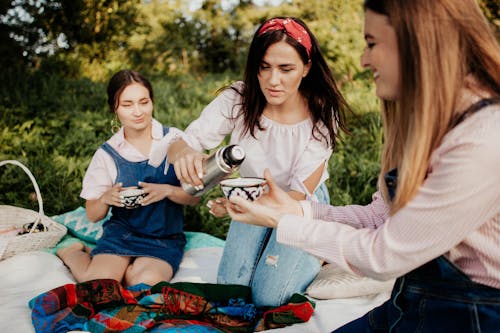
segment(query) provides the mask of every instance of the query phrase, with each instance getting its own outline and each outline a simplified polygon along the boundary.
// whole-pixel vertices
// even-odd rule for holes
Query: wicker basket
[[[34,177],[27,167],[15,160],[0,161],[0,166],[8,164],[13,164],[18,166],[28,175],[32,182],[35,190],[39,208],[38,212],[28,209],[6,205],[0,205],[0,226],[8,226],[23,227],[29,226],[29,232],[21,235],[14,236],[0,240],[2,244],[0,251],[0,260],[7,258],[19,253],[48,248],[55,246],[67,232],[67,228],[63,225],[56,222],[44,215],[42,198],[40,192],[39,187]],[[40,229],[45,231],[35,232]]]

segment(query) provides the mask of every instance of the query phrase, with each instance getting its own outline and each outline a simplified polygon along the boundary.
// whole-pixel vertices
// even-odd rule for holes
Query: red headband
[[[310,57],[311,50],[312,46],[311,39],[305,28],[290,18],[283,19],[277,18],[273,18],[263,24],[261,28],[258,32],[258,36],[259,36],[271,30],[284,30],[287,35],[291,37],[303,46],[304,46],[307,52],[308,57]]]

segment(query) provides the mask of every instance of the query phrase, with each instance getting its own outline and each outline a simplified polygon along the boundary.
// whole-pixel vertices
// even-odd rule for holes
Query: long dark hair
[[[304,46],[281,30],[272,30],[259,34],[261,28],[265,22],[256,30],[249,49],[244,78],[244,86],[242,91],[238,91],[242,96],[242,113],[244,125],[243,134],[249,132],[253,137],[256,129],[263,130],[260,119],[267,102],[260,88],[258,77],[262,60],[268,48],[277,42],[284,41],[293,47],[299,54],[304,64],[311,62],[311,67],[307,76],[303,78],[299,87],[299,91],[307,100],[313,123],[313,136],[319,140],[323,139],[334,148],[338,132],[337,128],[347,132],[345,114],[349,109],[348,105],[338,89],[331,72],[319,49],[318,42],[312,33],[303,21],[297,18],[289,17],[304,28],[309,35],[312,43],[310,58]],[[328,133],[321,132],[318,127],[320,121],[326,126]],[[282,19],[285,17],[276,17]]]
[[[107,89],[107,102],[111,113],[115,113],[115,111],[118,105],[120,95],[126,87],[133,83],[138,83],[142,85],[149,91],[150,98],[154,103],[153,90],[150,81],[137,71],[129,70],[121,70],[113,75],[108,84]]]

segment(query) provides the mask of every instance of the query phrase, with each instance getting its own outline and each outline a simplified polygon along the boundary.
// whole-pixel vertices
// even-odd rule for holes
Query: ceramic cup
[[[128,209],[132,209],[141,206],[142,199],[146,196],[146,195],[142,189],[139,189],[135,188],[133,189],[128,189],[120,191],[120,196],[122,197],[123,201],[124,207]]]
[[[252,177],[243,177],[239,178],[233,178],[222,180],[220,183],[221,188],[226,198],[229,199],[234,196],[239,196],[247,200],[251,201],[255,200],[263,194],[268,192],[268,187],[267,182],[264,178]]]

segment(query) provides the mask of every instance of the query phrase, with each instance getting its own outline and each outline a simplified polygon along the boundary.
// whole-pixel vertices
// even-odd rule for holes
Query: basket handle
[[[41,220],[44,215],[43,204],[41,195],[38,184],[37,184],[36,180],[30,170],[24,165],[18,161],[16,160],[3,160],[5,161],[0,161],[0,166],[2,166],[8,164],[13,164],[19,166],[29,177],[32,182],[33,185],[35,190],[39,208],[39,213],[38,217],[29,232],[30,234],[34,229],[35,231],[38,224]]]

